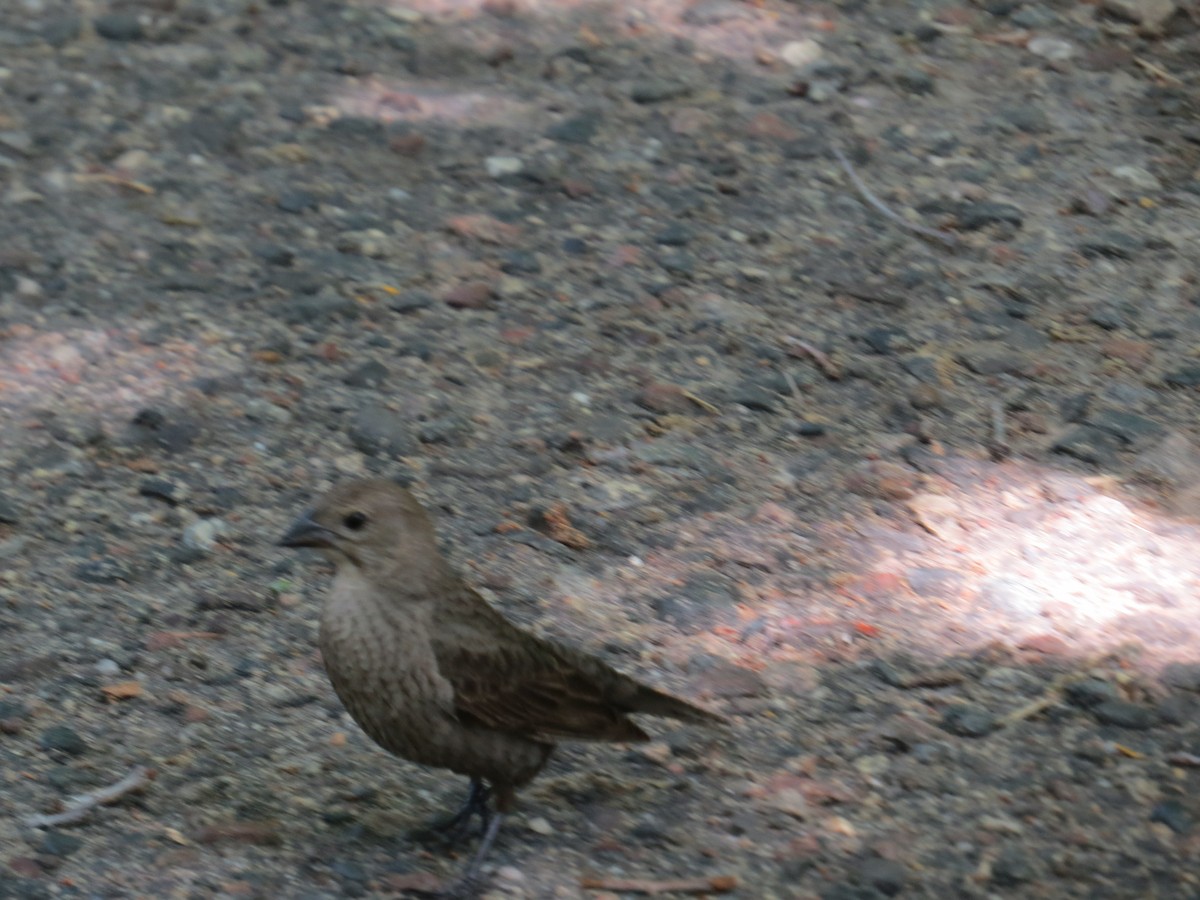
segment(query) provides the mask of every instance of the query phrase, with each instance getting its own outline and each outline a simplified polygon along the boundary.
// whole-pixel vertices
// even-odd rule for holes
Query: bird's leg
[[[488,804],[491,793],[490,789],[479,778],[471,778],[468,797],[461,807],[450,817],[433,822],[421,830],[428,832],[434,832],[444,835],[452,842],[458,842],[466,836],[472,819],[475,815],[479,815],[482,829],[486,832],[490,822],[491,814]]]
[[[480,870],[495,841],[505,815],[498,811],[489,815],[486,821],[486,828],[480,843],[470,863],[459,878],[441,892],[438,896],[451,900],[475,896],[479,887]]]

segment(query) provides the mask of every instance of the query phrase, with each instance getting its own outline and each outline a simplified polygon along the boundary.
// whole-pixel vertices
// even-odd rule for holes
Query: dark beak
[[[335,534],[331,531],[318,523],[312,518],[312,511],[305,513],[295,520],[279,542],[280,546],[291,547],[331,548],[334,544]]]

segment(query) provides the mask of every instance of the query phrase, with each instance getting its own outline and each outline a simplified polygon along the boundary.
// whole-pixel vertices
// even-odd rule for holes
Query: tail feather
[[[641,713],[660,716],[698,724],[728,724],[728,720],[724,717],[661,691],[639,684],[640,689],[630,705],[630,712]]]

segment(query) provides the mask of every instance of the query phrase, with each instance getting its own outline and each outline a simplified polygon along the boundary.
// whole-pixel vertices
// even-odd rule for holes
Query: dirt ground
[[[564,747],[502,834],[488,872],[487,896],[608,900],[671,887],[755,898],[1200,898],[1200,171],[1200,19],[1173,0],[738,2],[734,0],[3,0],[0,24],[0,898],[316,898],[388,896],[458,869],[466,855],[413,835],[466,790],[456,778],[389,758],[360,733],[333,698],[314,641],[326,566],[273,545],[291,518],[333,481],[371,472],[407,478],[435,512],[447,552],[512,617],[729,715],[726,732],[653,723],[649,745]],[[119,795],[67,823],[34,819],[113,783]]]

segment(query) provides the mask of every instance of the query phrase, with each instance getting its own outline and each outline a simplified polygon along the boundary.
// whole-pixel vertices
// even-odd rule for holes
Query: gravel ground
[[[311,898],[393,895],[464,858],[412,835],[426,819],[456,803],[464,784],[387,757],[354,727],[332,696],[314,645],[316,609],[329,572],[272,545],[292,516],[333,480],[373,472],[408,478],[436,512],[449,554],[508,615],[729,714],[726,733],[659,724],[648,746],[564,748],[498,842],[488,890],[493,897],[624,898],[617,880],[715,882],[744,898],[1198,898],[1200,723],[1200,343],[1200,43],[1194,11],[1165,0],[790,3],[723,0],[462,0],[5,0],[0,22],[0,897]],[[141,767],[147,783],[67,825],[34,827],[29,821]],[[906,220],[944,236],[921,235],[880,213],[854,180]]]

